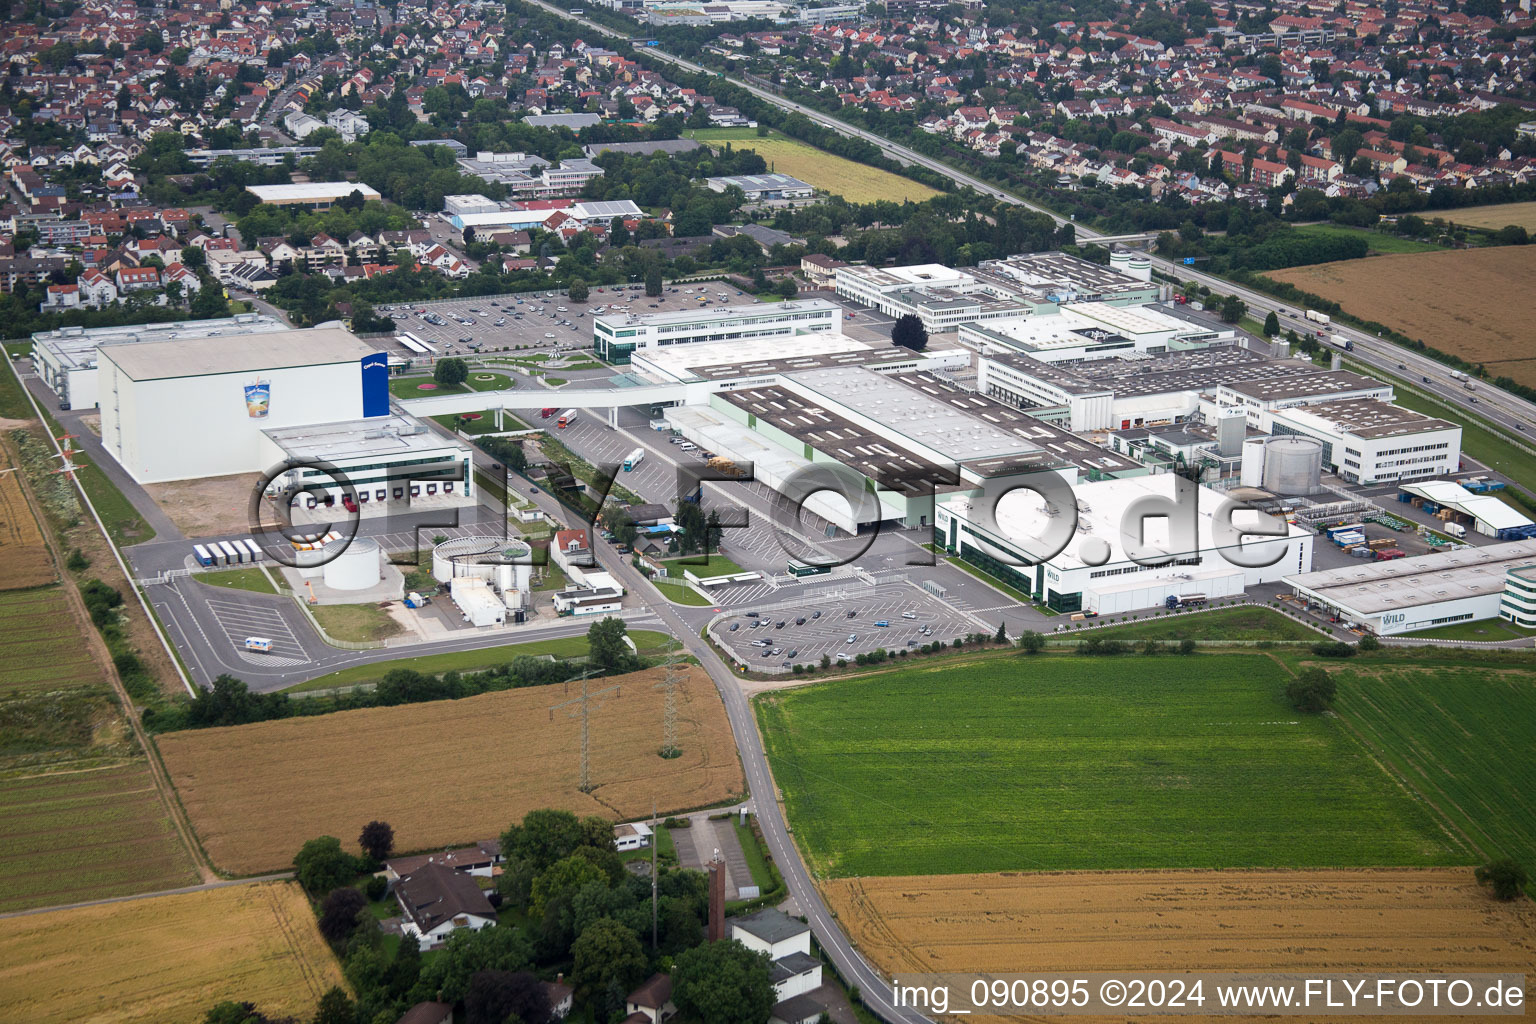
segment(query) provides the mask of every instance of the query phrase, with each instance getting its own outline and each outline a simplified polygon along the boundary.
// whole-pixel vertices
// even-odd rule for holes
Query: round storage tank
[[[355,537],[343,552],[323,566],[322,574],[325,585],[333,590],[350,591],[364,590],[377,585],[381,578],[380,564],[381,558],[379,544],[371,538]]]
[[[1284,437],[1271,440],[1265,447],[1262,487],[1277,495],[1307,495],[1319,492],[1322,460],[1322,443],[1313,439],[1300,437]]]
[[[1140,280],[1150,282],[1152,271],[1149,259],[1143,256],[1137,256],[1130,259],[1127,270],[1130,275]]]
[[[531,573],[531,547],[522,541],[478,537],[452,539],[434,547],[432,555],[432,570],[434,578],[445,583],[456,577],[472,577],[498,583],[497,565],[513,562],[512,571],[514,583],[519,590],[528,590]]]
[[[1257,488],[1263,486],[1264,452],[1268,438],[1256,437],[1244,441],[1241,451],[1240,486]]]
[[[1132,255],[1127,251],[1119,250],[1112,253],[1110,257],[1110,265],[1112,269],[1122,273],[1129,273],[1132,260]]]

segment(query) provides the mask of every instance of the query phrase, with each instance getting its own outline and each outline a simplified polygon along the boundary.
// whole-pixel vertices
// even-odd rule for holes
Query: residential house
[[[730,920],[731,937],[754,952],[766,952],[770,959],[770,975],[779,1004],[804,996],[822,984],[822,962],[810,953],[810,928],[806,923],[773,908],[767,908],[753,914]],[[799,1024],[801,1009],[786,1007],[782,1013],[777,1005],[774,1014],[788,1024]]]
[[[582,566],[593,566],[590,541],[586,529],[568,529],[556,533],[550,546],[550,556],[552,561],[563,570],[569,571],[573,563]]]
[[[615,848],[619,853],[646,848],[650,846],[652,841],[652,829],[646,823],[640,822],[614,825]]]
[[[52,284],[47,287],[45,301],[39,304],[39,312],[61,312],[67,310],[80,308],[81,304],[80,290],[78,284]]]
[[[626,1011],[629,1015],[623,1024],[638,1024],[647,1020],[651,1024],[661,1024],[675,1015],[677,1011],[671,999],[672,983],[670,975],[658,972],[626,997]]]
[[[125,267],[117,271],[116,284],[119,294],[125,295],[131,292],[150,290],[160,287],[160,273],[155,267]]]
[[[118,297],[118,290],[111,277],[95,269],[88,269],[78,278],[77,283],[80,289],[80,300],[83,305],[100,308],[115,302]]]
[[[821,254],[808,254],[801,259],[801,272],[813,287],[826,289],[834,287],[837,269],[849,265],[843,261]]]
[[[496,911],[473,878],[443,864],[429,863],[396,881],[394,892],[402,911],[401,926],[403,933],[416,936],[423,949],[435,948],[443,944],[449,935],[461,928],[479,930],[497,924]]]
[[[433,1001],[417,1003],[396,1020],[396,1024],[454,1024],[453,1004]]]
[[[411,874],[428,864],[439,864],[474,877],[493,877],[496,867],[502,863],[499,840],[492,839],[481,841],[473,846],[432,853],[392,859],[386,862],[384,866],[387,878],[396,879]]]

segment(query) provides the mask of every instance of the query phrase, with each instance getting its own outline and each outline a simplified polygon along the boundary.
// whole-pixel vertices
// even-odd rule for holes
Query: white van
[[[262,652],[269,652],[272,647],[272,642],[270,639],[258,637],[247,637],[244,641],[244,645],[247,650]]]
[[[697,446],[690,442],[685,441],[678,446],[681,451],[692,451],[696,450]]]

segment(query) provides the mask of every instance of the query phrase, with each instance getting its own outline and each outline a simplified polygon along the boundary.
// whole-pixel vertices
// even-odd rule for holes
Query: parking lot
[[[740,610],[710,627],[712,637],[742,665],[766,670],[783,669],[784,663],[819,664],[824,654],[835,662],[883,648],[891,653],[936,641],[948,642],[981,629],[976,623],[911,584],[899,583],[869,587],[857,584],[834,590],[811,589],[776,606]]]

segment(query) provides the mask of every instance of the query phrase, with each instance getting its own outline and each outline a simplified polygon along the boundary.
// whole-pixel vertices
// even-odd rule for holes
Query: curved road
[[[1455,404],[1467,404],[1474,396],[1478,415],[1506,433],[1506,440],[1536,446],[1536,405],[1480,381],[1473,393],[1449,378],[1449,368],[1436,360],[1354,328],[1332,326],[1324,331],[1341,334],[1354,343],[1352,359],[1389,374],[1403,376],[1413,387]],[[730,83],[773,105],[801,115],[840,134],[870,142],[893,160],[931,170],[988,197],[1050,216],[1059,225],[1069,223],[1068,219],[942,162],[738,78],[729,78]],[[1194,281],[1222,294],[1237,294],[1260,319],[1272,310],[1302,314],[1299,307],[1152,254],[1150,259],[1158,269],[1183,281]],[[540,0],[524,1],[610,38],[627,39],[627,35]],[[656,48],[647,47],[641,51],[663,62],[700,74],[722,77],[718,72]],[[1075,224],[1076,236],[1087,241],[1106,236],[1102,233]],[[1283,323],[1303,331],[1309,322],[1279,313]],[[1529,440],[1521,442],[1520,434],[1529,435]]]

